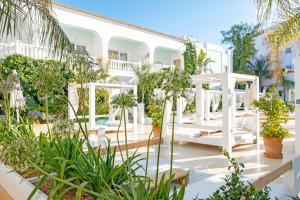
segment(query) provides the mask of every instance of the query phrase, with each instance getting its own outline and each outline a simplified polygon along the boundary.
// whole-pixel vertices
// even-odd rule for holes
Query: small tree
[[[195,43],[190,40],[189,40],[185,43],[186,49],[184,53],[183,52],[184,60],[184,70],[189,74],[194,74],[196,73],[198,61],[197,60],[197,55]]]
[[[151,69],[149,65],[144,65],[140,68],[141,67],[132,67],[138,80],[138,87],[140,92],[138,100],[141,103],[145,103],[145,96],[146,92],[149,92],[153,90],[157,85],[157,73],[151,73]]]
[[[208,64],[215,62],[210,58],[208,58],[206,53],[205,53],[203,49],[201,49],[198,56],[197,65],[197,74],[201,74],[203,70],[206,71],[207,69]]]
[[[254,37],[258,34],[258,30],[259,26],[257,25],[253,26],[246,23],[240,23],[242,24],[237,24],[232,26],[230,30],[226,31],[220,31],[223,36],[222,44],[228,44],[230,49],[233,49],[233,71],[239,73],[248,73],[247,68],[247,62],[254,56],[257,51],[255,47]]]
[[[256,57],[251,61],[248,62],[248,69],[250,73],[259,77],[259,85],[261,86],[263,78],[270,78],[271,76],[270,69],[270,65],[269,60],[267,57],[260,55],[262,56]]]
[[[131,91],[127,93],[122,93],[117,95],[112,98],[112,100],[111,104],[116,108],[120,108],[121,110],[121,117],[120,124],[123,117],[124,122],[125,136],[125,140],[126,154],[127,158],[129,158],[128,149],[127,130],[126,123],[126,109],[136,106],[136,100],[134,96],[132,91]],[[119,131],[117,134],[117,139],[118,137]],[[123,160],[124,160],[122,155],[122,151],[121,154]],[[121,149],[120,150],[121,152]]]
[[[63,94],[66,83],[66,81],[61,73],[57,70],[55,66],[50,63],[45,63],[42,65],[38,66],[35,73],[32,78],[32,81],[34,85],[34,88],[37,92],[38,97],[45,102],[45,105],[44,105],[46,117],[46,122],[48,127],[48,131],[50,130],[49,127],[49,120],[48,103],[50,98],[55,96],[56,95]]]
[[[172,124],[171,143],[171,147],[170,168],[170,177],[172,176],[173,158],[174,145],[175,123],[175,117],[177,102],[177,98],[181,96],[182,97],[186,97],[187,89],[191,87],[191,78],[189,74],[176,68],[172,69],[173,68],[167,68],[162,75],[163,82],[162,83],[162,87],[161,89],[165,92],[165,96],[163,106],[163,108],[161,128],[160,132],[162,132],[163,117],[164,115],[166,104],[167,99],[170,99],[172,102]],[[159,165],[160,153],[160,145],[159,143],[158,147],[157,166],[155,184],[155,188],[157,185],[157,181]],[[161,144],[162,134],[160,134],[159,139],[159,140]]]

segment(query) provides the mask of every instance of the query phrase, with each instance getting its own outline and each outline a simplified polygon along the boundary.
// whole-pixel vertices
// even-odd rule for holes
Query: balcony
[[[14,54],[20,54],[26,56],[31,57],[35,59],[50,59],[57,60],[60,58],[59,55],[54,53],[51,49],[44,47],[31,44],[21,43],[23,42],[16,40],[18,41],[6,43],[0,43],[0,58],[4,58],[7,56]]]

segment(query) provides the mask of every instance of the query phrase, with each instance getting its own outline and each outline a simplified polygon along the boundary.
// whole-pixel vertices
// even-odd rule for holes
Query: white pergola
[[[223,139],[222,137],[223,144],[217,146],[222,146],[230,153],[232,152],[232,148],[233,144],[232,141],[232,137],[234,129],[233,125],[236,115],[236,100],[235,83],[240,82],[248,81],[254,84],[255,93],[254,99],[259,99],[259,78],[256,76],[233,73],[227,73],[204,74],[193,76],[193,83],[196,87],[196,123],[200,128],[207,129],[217,129],[222,130],[223,134]],[[209,113],[209,106],[204,107],[205,103],[204,92],[202,85],[209,83],[221,83],[222,105],[222,111],[223,115],[222,120],[222,126],[217,126],[207,125],[205,122],[205,118],[207,118],[204,113]],[[259,143],[259,131],[260,127],[259,120],[259,112],[255,110],[255,114],[253,115],[253,119],[255,123],[255,128],[257,143]],[[259,145],[256,147],[259,148]]]
[[[68,98],[71,103],[71,99],[73,98],[72,95],[72,91],[77,91],[77,88],[84,88],[88,89],[89,107],[89,121],[88,125],[90,130],[94,130],[99,128],[102,126],[97,125],[96,122],[96,92],[96,88],[108,89],[119,89],[128,90],[132,89],[134,93],[135,97],[137,97],[137,86],[134,82],[134,84],[120,83],[109,83],[89,82],[91,83],[78,84],[74,84],[69,86],[68,89]],[[137,107],[133,107],[133,131],[135,135],[137,132]],[[68,110],[69,118],[74,118],[72,114],[73,113],[74,113],[72,108],[70,104],[68,106]]]

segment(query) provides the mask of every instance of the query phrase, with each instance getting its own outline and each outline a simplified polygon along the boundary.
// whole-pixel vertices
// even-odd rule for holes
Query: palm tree
[[[197,74],[201,74],[203,70],[204,71],[209,69],[207,69],[208,64],[213,63],[211,62],[215,62],[210,58],[208,58],[206,53],[205,53],[203,49],[201,49],[198,56],[197,63]]]
[[[248,69],[250,73],[259,77],[259,84],[261,87],[262,80],[265,78],[270,78],[271,75],[270,70],[270,66],[269,61],[267,57],[260,55],[262,56],[256,57],[251,61],[248,62]]]
[[[273,66],[273,74],[278,80],[278,82],[281,82],[281,77],[280,52],[282,48],[287,46],[291,42],[298,40],[300,37],[300,18],[299,13],[295,8],[300,6],[299,0],[256,0],[257,6],[257,12],[258,18],[260,23],[264,24],[270,24],[266,22],[268,22],[276,17],[281,21],[274,26],[273,25],[271,32],[268,36],[268,39],[271,46],[271,62]]]
[[[0,36],[6,37],[9,36],[13,38],[17,35],[22,31],[22,27],[25,22],[36,25],[39,29],[39,42],[44,45],[47,45],[53,49],[55,53],[59,53],[61,56],[63,52],[69,51],[74,52],[74,49],[72,44],[60,26],[60,25],[56,18],[53,17],[52,5],[52,1],[50,0],[0,0],[0,28],[1,26]],[[31,38],[33,34],[28,33],[27,36]]]

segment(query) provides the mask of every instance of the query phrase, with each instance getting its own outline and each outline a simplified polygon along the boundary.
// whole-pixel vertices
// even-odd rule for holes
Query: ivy
[[[195,74],[197,70],[197,63],[198,65],[197,57],[197,53],[195,43],[189,40],[185,43],[186,49],[184,53],[183,52],[184,60],[184,70],[189,74]]]

